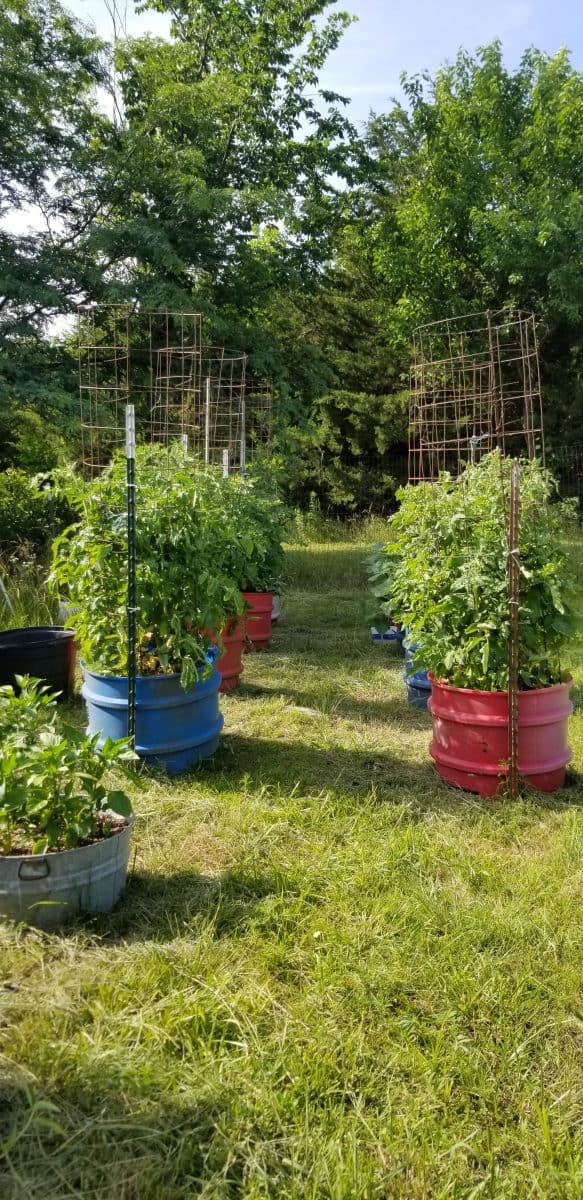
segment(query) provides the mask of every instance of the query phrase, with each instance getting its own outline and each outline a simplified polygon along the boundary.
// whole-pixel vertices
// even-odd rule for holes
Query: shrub
[[[34,486],[25,472],[15,469],[9,469],[0,474],[0,550],[10,550],[20,543],[25,542],[32,543],[39,547],[46,544],[50,526],[47,495]]]
[[[45,549],[54,533],[61,530],[70,522],[72,515],[68,505],[54,494],[53,490],[31,478],[22,470],[10,468],[0,473],[0,553],[8,553],[25,543],[33,547],[38,552]]]
[[[511,462],[495,451],[475,466],[468,466],[458,479],[444,474],[438,483],[408,486],[399,493],[401,508],[391,517],[385,554],[392,560],[386,596],[394,618],[409,626],[412,642],[422,642],[423,666],[454,686],[497,691],[508,687],[508,555],[506,510],[509,496]],[[551,502],[556,490],[551,476],[535,462],[524,463],[521,470],[519,672],[521,688],[545,687],[564,679],[563,648],[574,630],[571,596],[573,580],[567,555],[561,543],[570,509]]]

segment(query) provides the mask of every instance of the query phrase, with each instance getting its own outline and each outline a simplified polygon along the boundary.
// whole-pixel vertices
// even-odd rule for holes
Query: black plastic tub
[[[15,675],[27,675],[41,679],[65,698],[71,694],[73,689],[75,668],[75,650],[74,631],[55,626],[40,626],[23,628],[0,632],[0,685],[16,685]]]

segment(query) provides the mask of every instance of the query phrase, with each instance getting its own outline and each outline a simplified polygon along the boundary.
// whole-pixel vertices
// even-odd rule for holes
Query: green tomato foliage
[[[172,446],[141,446],[136,453],[136,544],[138,619],[139,674],[179,672],[184,687],[211,673],[208,650],[230,618],[243,612],[242,590],[260,590],[272,585],[280,565],[283,510],[277,496],[250,479],[224,478],[215,469],[200,467],[178,443]],[[59,478],[60,491],[80,511],[80,520],[54,541],[51,586],[80,610],[73,617],[83,660],[89,668],[105,674],[127,674],[127,534],[125,457],[118,455],[100,478],[87,484],[70,473]]]
[[[394,626],[392,601],[389,597],[394,577],[396,564],[398,560],[387,553],[384,544],[378,542],[364,560],[368,579],[370,592],[374,598],[368,617],[378,632],[384,633]]]
[[[421,643],[419,663],[454,686],[493,691],[504,690],[508,687],[508,642],[509,632],[507,520],[511,462],[495,451],[474,466],[468,466],[457,479],[445,473],[438,483],[409,486],[400,491],[400,509],[391,517],[385,553],[389,561],[386,597],[394,617],[408,627],[411,642]],[[551,502],[556,492],[551,476],[535,461],[521,467],[519,654],[519,676],[522,689],[548,686],[565,679],[564,647],[575,628],[572,604],[573,572],[563,542],[571,507]]]

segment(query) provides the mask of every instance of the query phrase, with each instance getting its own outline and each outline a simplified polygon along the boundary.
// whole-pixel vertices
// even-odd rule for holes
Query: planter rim
[[[37,854],[15,854],[5,855],[0,853],[0,866],[2,862],[15,862],[24,859],[28,861],[35,859],[54,858],[70,854],[76,854],[81,851],[91,849],[98,845],[115,840],[116,837],[122,834],[129,828],[131,829],[135,820],[135,814],[133,813],[128,817],[124,819],[124,825],[109,836],[100,838],[84,846],[71,847],[65,850],[52,850]]]
[[[106,674],[91,668],[82,660],[80,660],[80,665],[84,671],[100,679],[105,679],[119,681],[128,679],[127,675]],[[166,673],[142,675],[137,674],[135,679],[156,680],[164,679],[173,680],[178,680],[182,677],[178,671],[171,673]],[[212,665],[215,666],[214,659]]]
[[[58,633],[63,635],[68,639],[72,638],[76,635],[73,630],[65,628],[63,625],[57,624],[53,625],[42,625],[18,627],[12,629],[0,630],[0,639],[14,635],[34,633],[43,634],[49,634]]]
[[[464,695],[491,696],[508,696],[508,690],[489,690],[468,688],[454,687],[448,683],[436,680],[432,672],[428,672],[428,677],[433,684],[450,692],[455,692]],[[568,679],[559,683],[536,689],[519,689],[519,694],[528,696],[545,695],[553,691],[558,691],[571,686],[574,678],[570,675]]]

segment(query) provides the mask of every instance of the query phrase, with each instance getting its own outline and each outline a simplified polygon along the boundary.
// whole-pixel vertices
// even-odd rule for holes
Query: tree
[[[331,0],[259,0],[245,5],[232,0],[151,0],[144,7],[172,13],[171,39],[144,38],[127,41],[118,51],[118,76],[125,117],[117,142],[110,219],[100,231],[101,249],[115,277],[128,279],[138,295],[166,303],[196,305],[211,314],[221,309],[220,326],[255,324],[273,291],[294,278],[308,284],[330,251],[338,193],[332,177],[350,174],[347,150],[352,130],[339,108],[340,97],[318,90],[318,71],[339,40],[349,18],[339,12],[320,22]]]
[[[448,315],[508,305],[534,310],[538,316],[547,426],[550,436],[583,436],[583,347],[579,336],[583,312],[583,283],[580,267],[583,239],[583,75],[573,69],[565,50],[552,57],[528,50],[514,74],[504,67],[500,44],[496,42],[472,56],[461,52],[453,66],[441,69],[432,81],[428,76],[403,79],[409,107],[397,104],[390,114],[372,120],[368,139],[375,164],[366,189],[374,217],[363,231],[367,253],[373,256],[376,279],[394,345],[405,348],[413,325]]]
[[[65,352],[53,349],[41,336],[48,320],[69,310],[82,289],[85,274],[95,275],[93,262],[87,263],[87,231],[102,207],[98,187],[102,141],[109,123],[95,109],[94,88],[106,81],[100,43],[65,12],[55,0],[6,0],[0,14],[0,218],[0,461],[26,461],[32,439],[39,449],[38,465],[45,466],[60,452],[59,436],[46,437],[42,423],[71,425],[71,362]],[[33,234],[18,231],[31,218],[38,226]]]

